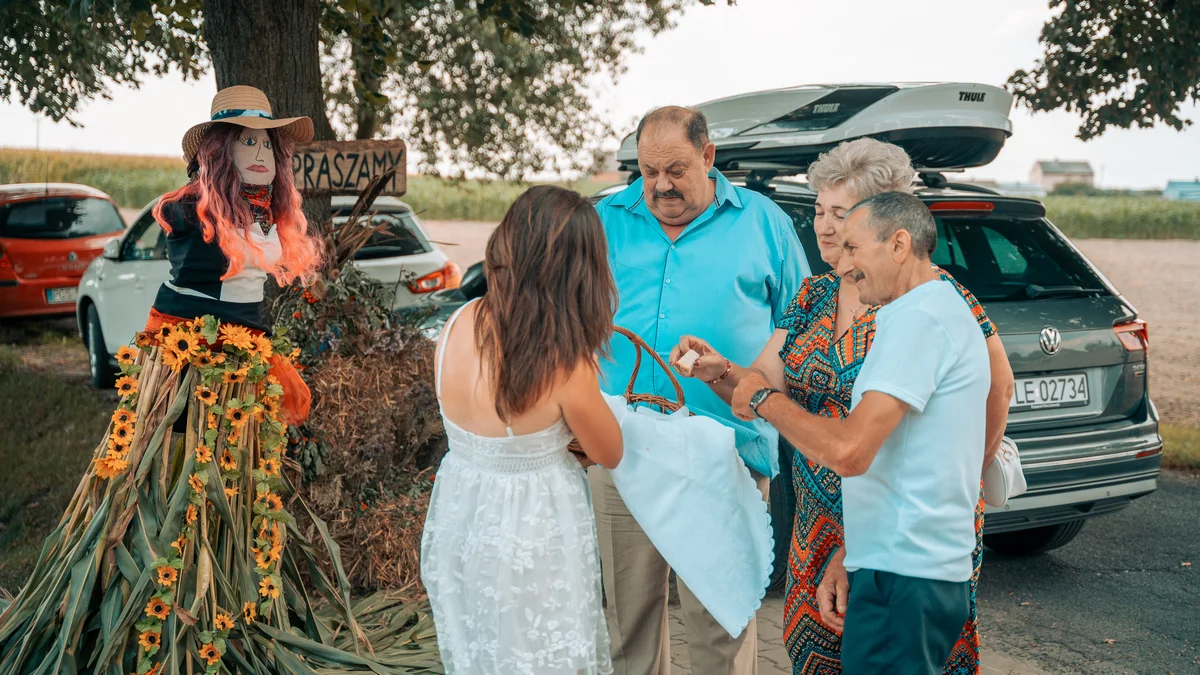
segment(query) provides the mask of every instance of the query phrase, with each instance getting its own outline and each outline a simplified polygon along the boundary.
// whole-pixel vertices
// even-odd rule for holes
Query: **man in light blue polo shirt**
[[[636,333],[666,360],[683,335],[704,335],[718,351],[739,364],[753,361],[773,334],[777,322],[810,270],[790,218],[766,196],[734,185],[713,167],[715,152],[703,113],[677,106],[653,110],[639,124],[637,133],[640,179],[596,206],[607,233],[611,265],[621,300],[615,323]],[[667,614],[669,567],[631,516],[602,466],[589,469],[597,520],[608,621],[616,675],[666,674],[670,671]],[[740,637],[733,638],[707,613],[684,584],[679,584],[692,668],[697,675],[738,675],[757,672],[757,632],[753,620]],[[736,420],[728,406],[703,382],[688,378],[681,381],[690,411],[717,419],[734,428],[740,456],[755,474],[765,495],[768,478],[778,473],[778,435],[768,424]],[[606,392],[623,394],[634,365],[634,347],[618,336],[612,342],[612,359],[602,364]],[[643,360],[633,391],[675,397],[669,378],[650,361]]]
[[[823,621],[836,629],[844,624],[842,664],[843,673],[940,673],[969,613],[969,586],[975,542],[974,511],[983,464],[990,371],[986,343],[971,310],[951,284],[941,280],[928,258],[936,243],[936,225],[926,206],[914,195],[888,191],[850,208],[840,234],[844,251],[837,273],[856,283],[862,303],[883,306],[876,315],[877,333],[854,385],[850,415],[841,420],[813,416],[773,391],[761,376],[742,379],[732,399],[736,414],[743,418],[764,417],[806,456],[842,475],[845,545],[831,560],[817,594]]]

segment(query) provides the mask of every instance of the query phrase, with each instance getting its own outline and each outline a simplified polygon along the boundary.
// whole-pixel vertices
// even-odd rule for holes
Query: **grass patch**
[[[1066,234],[1073,238],[1163,239],[1200,239],[1200,203],[1166,201],[1160,198],[1144,196],[1049,196],[1044,199],[1048,218]]]
[[[32,372],[24,368],[17,354],[6,346],[0,346],[0,424],[0,517],[0,586],[15,594],[24,582],[38,555],[43,539],[57,523],[72,495],[111,414],[111,406],[100,393],[83,385],[66,383],[51,375]]]
[[[1162,463],[1163,467],[1193,471],[1200,471],[1200,429],[1172,424],[1160,424],[1159,428],[1164,444]]]

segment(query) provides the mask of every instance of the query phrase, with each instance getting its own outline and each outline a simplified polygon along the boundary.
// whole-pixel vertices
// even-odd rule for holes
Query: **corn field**
[[[1200,239],[1200,203],[1166,201],[1159,198],[1130,196],[1110,197],[1049,196],[1044,199],[1048,218],[1065,233],[1073,238],[1160,239]]]

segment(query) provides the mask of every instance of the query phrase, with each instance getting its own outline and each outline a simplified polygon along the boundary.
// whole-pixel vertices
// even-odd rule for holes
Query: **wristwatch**
[[[758,411],[759,406],[765,402],[771,394],[781,393],[778,389],[769,388],[763,388],[757,391],[752,395],[748,404],[749,408],[757,415],[761,417]]]

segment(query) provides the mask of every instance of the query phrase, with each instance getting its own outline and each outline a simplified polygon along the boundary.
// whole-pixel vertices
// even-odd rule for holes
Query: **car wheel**
[[[1084,518],[1061,524],[1017,531],[992,534],[983,536],[984,545],[996,553],[1013,556],[1030,556],[1040,554],[1064,546],[1077,536],[1085,523]]]
[[[87,329],[86,337],[90,368],[93,386],[99,389],[111,388],[115,384],[116,374],[110,362],[96,308],[94,304],[89,304],[86,317]]]

